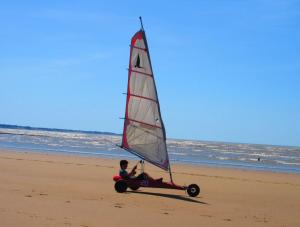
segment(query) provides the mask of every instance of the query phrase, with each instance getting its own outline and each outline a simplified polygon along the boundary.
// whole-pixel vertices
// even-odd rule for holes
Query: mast
[[[144,31],[142,19],[141,15],[139,18],[140,20],[141,26],[141,30],[143,30]]]
[[[172,184],[173,182],[172,173],[170,163],[169,164],[169,170],[170,180]]]

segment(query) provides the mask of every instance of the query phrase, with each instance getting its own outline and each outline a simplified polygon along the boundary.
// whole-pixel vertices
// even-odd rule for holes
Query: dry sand
[[[142,188],[136,192],[116,193],[113,186],[112,176],[118,172],[118,160],[61,155],[6,151],[2,149],[0,153],[0,226],[28,226],[33,227],[40,226],[137,226],[223,226],[270,226],[275,227],[300,226],[300,174],[285,174],[217,168],[198,167],[183,165],[173,165],[174,181],[179,184],[198,183],[202,189],[199,196],[195,198],[188,197],[184,191]],[[148,165],[145,170],[155,177],[163,176],[167,180],[169,176],[156,168]],[[129,164],[134,165],[135,160]]]

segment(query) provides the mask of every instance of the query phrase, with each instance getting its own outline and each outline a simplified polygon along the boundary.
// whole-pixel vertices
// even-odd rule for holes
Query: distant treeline
[[[11,129],[15,129],[32,130],[39,130],[55,132],[72,132],[94,134],[111,135],[120,135],[120,134],[108,132],[90,131],[78,130],[62,129],[50,128],[34,127],[26,126],[12,125],[4,124],[0,124],[0,128]]]

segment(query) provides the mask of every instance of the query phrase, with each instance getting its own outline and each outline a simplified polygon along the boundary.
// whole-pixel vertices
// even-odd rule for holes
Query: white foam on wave
[[[275,162],[280,164],[289,165],[295,165],[300,166],[300,165],[299,161],[298,163],[293,162],[289,162],[278,160],[275,161]]]
[[[193,149],[192,151],[197,152],[201,151],[200,152],[206,151],[202,149]]]
[[[229,157],[216,156],[215,158],[219,159],[220,160],[229,160]]]
[[[80,132],[65,132],[49,131],[39,130],[21,129],[1,129],[0,132],[4,133],[8,133],[18,135],[38,136],[56,137],[57,138],[71,139],[94,140],[98,138],[108,138],[108,140],[113,141],[120,141],[121,137],[120,136],[110,135],[100,134],[96,134]]]
[[[245,153],[246,152],[236,151],[222,151],[219,153],[225,154],[229,154],[240,155],[244,155]]]

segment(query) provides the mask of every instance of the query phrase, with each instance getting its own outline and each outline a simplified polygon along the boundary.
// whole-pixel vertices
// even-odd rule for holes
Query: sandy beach
[[[283,227],[292,226],[300,226],[300,175],[241,170],[180,165],[173,165],[174,179],[177,184],[185,184],[196,183],[201,186],[201,194],[195,198],[188,197],[184,191],[142,188],[136,192],[129,191],[122,194],[116,193],[113,186],[112,176],[118,172],[118,160],[113,160],[90,157],[86,157],[36,153],[21,151],[16,152],[0,149],[0,214],[1,226],[82,226],[86,227],[99,226],[221,226],[274,226]],[[157,168],[147,164],[146,171],[155,177],[163,176],[167,180],[169,176]],[[135,160],[130,162],[131,166],[135,164]]]

